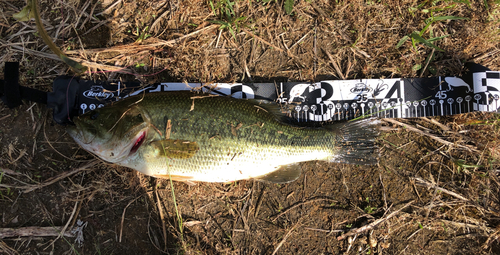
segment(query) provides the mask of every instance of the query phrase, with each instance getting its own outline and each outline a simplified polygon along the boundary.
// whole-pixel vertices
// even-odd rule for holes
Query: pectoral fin
[[[286,183],[294,181],[300,176],[301,172],[301,168],[299,164],[290,164],[288,165],[284,165],[279,167],[277,170],[265,175],[254,178],[260,180],[261,180],[274,183]]]
[[[199,149],[198,143],[185,140],[175,139],[177,140],[168,139],[164,139],[166,140],[162,140],[151,142],[151,146],[153,146],[160,156],[164,156],[170,158],[181,159],[185,159],[193,157]]]

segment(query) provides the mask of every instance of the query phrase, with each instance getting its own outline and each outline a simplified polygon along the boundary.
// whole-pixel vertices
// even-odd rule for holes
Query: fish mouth
[[[73,138],[78,136],[80,135],[77,129],[76,125],[68,125],[66,128],[66,132]]]
[[[146,131],[143,131],[139,133],[140,135],[138,137],[136,136],[135,142],[131,148],[129,154],[130,155],[131,155],[137,152],[137,151],[144,142],[146,138]]]
[[[71,137],[79,144],[88,144],[92,141],[94,137],[93,136],[91,137],[80,130],[80,126],[77,124],[72,124],[74,125],[69,125],[66,127],[66,131],[69,135]]]

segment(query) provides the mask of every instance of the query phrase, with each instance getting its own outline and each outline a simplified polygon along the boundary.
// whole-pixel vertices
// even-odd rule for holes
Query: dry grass
[[[183,221],[183,234],[180,230],[168,181],[151,179],[128,170],[100,162],[89,172],[79,168],[93,157],[80,150],[64,132],[63,128],[52,123],[50,112],[43,106],[29,104],[12,111],[0,103],[0,197],[1,227],[53,227],[70,231],[79,219],[89,223],[83,232],[85,240],[81,248],[71,239],[35,236],[4,239],[0,242],[0,252],[9,254],[45,252],[90,254],[227,253],[260,254],[285,253],[320,254],[354,253],[425,254],[452,253],[499,254],[500,202],[498,115],[478,113],[443,118],[399,120],[386,125],[392,129],[381,136],[382,157],[378,166],[366,167],[310,162],[302,165],[304,173],[296,182],[285,185],[274,185],[245,180],[232,184],[200,184],[193,186],[174,182],[175,196]],[[327,79],[461,75],[463,62],[472,61],[500,71],[500,11],[498,1],[413,1],[295,1],[292,15],[287,15],[281,1],[235,1],[230,15],[225,14],[228,6],[222,5],[212,10],[209,1],[148,1],[140,0],[92,1],[40,1],[42,20],[50,36],[67,55],[89,67],[83,78],[153,81],[227,82],[240,81],[315,81]],[[21,84],[49,91],[52,81],[57,75],[72,74],[71,70],[52,53],[38,36],[34,22],[16,22],[11,16],[22,9],[24,2],[0,0],[0,70],[6,61],[21,62]],[[434,42],[443,52],[417,42],[415,49],[409,40],[395,48],[402,37],[425,28],[425,22],[431,15],[464,17],[468,20],[446,20],[433,23],[421,37],[428,38],[450,35]]]

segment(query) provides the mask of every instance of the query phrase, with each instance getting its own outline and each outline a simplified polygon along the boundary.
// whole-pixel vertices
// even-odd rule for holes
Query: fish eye
[[[135,116],[135,120],[141,122],[143,121],[142,114],[138,113],[140,114],[138,114]]]
[[[97,111],[96,113],[94,113],[91,117],[92,120],[96,120],[98,118],[99,114]]]

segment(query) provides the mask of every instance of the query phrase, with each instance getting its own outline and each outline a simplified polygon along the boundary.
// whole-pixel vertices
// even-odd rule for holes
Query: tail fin
[[[370,165],[377,164],[379,155],[378,147],[376,144],[376,139],[379,135],[380,121],[375,118],[365,119],[344,123],[337,135],[338,139],[336,146],[338,146],[338,152],[331,160],[331,162]]]

